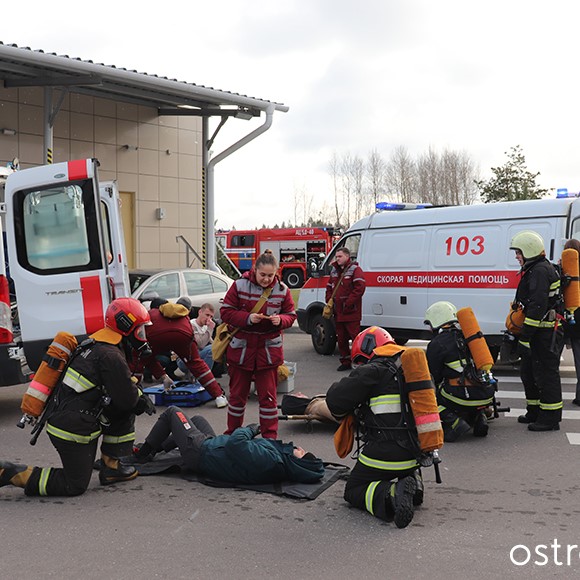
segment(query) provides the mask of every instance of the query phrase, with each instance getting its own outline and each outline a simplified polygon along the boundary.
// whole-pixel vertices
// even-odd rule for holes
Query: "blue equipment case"
[[[152,386],[143,389],[143,393],[148,395],[156,406],[167,406],[174,405],[182,407],[194,407],[202,405],[208,401],[212,400],[212,396],[203,388],[199,382],[192,383],[184,381],[175,382],[175,388],[168,392],[165,392],[163,385]]]

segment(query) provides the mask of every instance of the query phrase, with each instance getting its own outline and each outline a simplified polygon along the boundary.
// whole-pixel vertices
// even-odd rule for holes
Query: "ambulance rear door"
[[[96,169],[97,160],[83,159],[23,170],[8,177],[5,188],[7,241],[11,276],[14,280],[20,320],[21,338],[27,362],[34,371],[40,363],[46,346],[58,331],[68,331],[82,338],[104,326],[104,311],[111,299],[112,291],[108,278],[107,265],[98,182]]]
[[[116,182],[102,182],[100,186],[100,192],[105,251],[108,267],[109,282],[113,290],[113,298],[130,296],[130,285],[121,210],[121,201]]]

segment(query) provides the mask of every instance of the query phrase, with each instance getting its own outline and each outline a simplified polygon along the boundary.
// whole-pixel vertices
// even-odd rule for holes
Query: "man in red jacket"
[[[167,390],[173,386],[173,382],[168,376],[156,356],[172,351],[183,361],[202,386],[206,389],[214,399],[218,408],[223,408],[227,406],[227,400],[221,387],[207,365],[201,358],[194,338],[189,316],[190,308],[180,303],[184,299],[180,299],[177,304],[170,303],[166,301],[157,308],[152,308],[149,312],[152,325],[147,327],[147,339],[153,354],[143,362],[151,371],[156,378],[162,380]]]
[[[333,310],[341,365],[336,369],[341,372],[352,369],[349,341],[354,339],[360,333],[360,324],[362,313],[362,299],[366,286],[363,272],[356,262],[351,261],[349,248],[341,247],[336,251],[335,260],[332,264],[329,280],[326,289],[326,303],[333,297]]]

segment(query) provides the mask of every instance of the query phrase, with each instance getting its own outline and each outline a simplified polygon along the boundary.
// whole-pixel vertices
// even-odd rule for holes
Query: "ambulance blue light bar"
[[[580,193],[569,192],[567,188],[558,188],[556,191],[556,198],[565,198],[578,197]]]
[[[415,209],[422,209],[433,205],[429,203],[423,204],[399,203],[385,202],[378,202],[375,207],[377,211],[395,211]]]

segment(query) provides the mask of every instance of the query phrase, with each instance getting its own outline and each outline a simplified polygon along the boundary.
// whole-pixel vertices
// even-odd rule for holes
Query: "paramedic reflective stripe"
[[[135,441],[135,431],[127,434],[119,436],[107,435],[103,435],[102,443],[110,444],[119,444],[127,442]]]
[[[453,396],[446,392],[443,387],[440,392],[441,392],[442,396],[450,401],[462,406],[474,407],[487,406],[491,404],[493,400],[493,396],[482,400],[470,399],[463,399]]]
[[[544,403],[540,402],[539,404],[540,410],[549,411],[555,411],[559,410],[563,408],[563,402],[561,401],[557,403]]]
[[[370,458],[361,453],[358,459],[359,462],[366,466],[382,470],[401,470],[413,469],[419,465],[415,459],[403,461],[386,461]]]
[[[87,391],[97,386],[82,375],[70,367],[66,372],[63,383],[74,390],[78,393],[82,393]]]
[[[366,490],[365,497],[365,506],[367,511],[372,515],[374,515],[373,505],[374,495],[375,491],[377,487],[382,481],[375,481],[370,483]]]
[[[459,359],[459,360],[452,361],[450,362],[446,362],[445,365],[455,371],[459,372],[463,372],[466,364],[467,364],[467,361],[463,359]]]
[[[228,405],[228,414],[229,414],[236,417],[243,417],[245,412],[245,406],[239,407],[233,406],[230,402]]]
[[[100,436],[101,430],[96,431],[86,436],[73,433],[62,430],[48,423],[46,432],[60,439],[67,441],[84,444],[87,444],[96,439]]]
[[[277,419],[278,415],[278,411],[277,407],[271,408],[259,407],[259,418],[261,419],[272,420]]]
[[[399,394],[394,394],[392,395],[383,395],[370,398],[369,405],[372,412],[376,415],[390,413],[401,413],[401,400]]]
[[[542,321],[534,319],[528,318],[526,317],[524,320],[524,324],[536,328],[552,328],[556,325],[556,321]]]
[[[42,468],[39,480],[39,496],[48,496],[47,489],[47,485],[51,469],[52,468]]]

